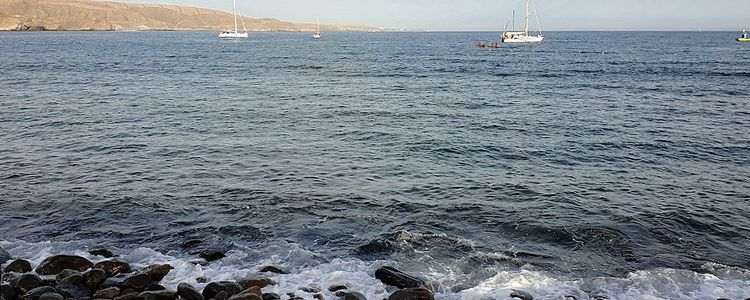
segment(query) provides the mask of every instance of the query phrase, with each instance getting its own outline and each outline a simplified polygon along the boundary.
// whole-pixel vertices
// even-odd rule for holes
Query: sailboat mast
[[[526,7],[525,24],[524,31],[527,36],[528,36],[529,28],[529,0],[526,0]]]
[[[319,13],[320,12],[316,11],[316,16],[317,26],[317,30],[318,34],[320,32],[320,28]]]
[[[513,10],[512,13],[512,31],[514,32],[516,31],[515,24],[515,10]]]
[[[234,16],[235,32],[239,32],[238,30],[237,13],[237,9],[236,0],[233,0],[233,12]]]

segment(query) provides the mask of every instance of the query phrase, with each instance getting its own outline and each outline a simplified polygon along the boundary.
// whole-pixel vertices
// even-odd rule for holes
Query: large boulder
[[[16,259],[7,265],[3,270],[4,272],[9,273],[7,272],[27,273],[31,272],[33,270],[30,262],[26,260],[22,259]]]
[[[230,297],[239,293],[243,290],[242,286],[236,282],[230,281],[222,281],[218,282],[213,282],[208,284],[203,290],[202,294],[205,299],[216,299],[218,293],[225,292],[227,297]]]
[[[0,298],[5,299],[11,300],[15,300],[17,297],[17,293],[15,289],[15,288],[8,284],[3,284],[1,285],[0,286]]]
[[[108,250],[103,248],[99,249],[97,249],[95,250],[89,251],[89,254],[97,256],[101,256],[105,258],[110,258],[116,256],[115,254]]]
[[[385,284],[388,285],[394,286],[400,289],[413,288],[417,288],[422,286],[426,283],[422,280],[391,267],[382,267],[375,272],[375,277]]]
[[[122,282],[122,288],[131,288],[137,291],[143,291],[147,287],[157,281],[147,274],[142,273],[138,273],[130,276],[126,278]]]
[[[40,300],[65,300],[65,298],[61,295],[57,293],[53,292],[49,292],[44,294],[43,294],[37,299]]]
[[[92,290],[97,290],[102,283],[108,278],[107,273],[103,270],[94,268],[96,269],[91,269],[87,271],[82,274],[84,276],[86,285]]]
[[[532,295],[527,292],[519,290],[512,290],[512,292],[510,295],[511,298],[522,300],[533,300],[534,298]]]
[[[25,300],[37,300],[39,299],[41,295],[48,293],[56,292],[56,289],[52,287],[47,286],[43,286],[31,290],[27,292],[18,299]]]
[[[367,300],[367,299],[363,294],[356,292],[345,290],[338,290],[340,291],[336,292],[336,296],[341,300]]]
[[[115,287],[108,287],[110,288],[101,289],[94,293],[93,299],[112,299],[119,295],[121,291],[119,288]]]
[[[237,282],[243,287],[241,288],[246,289],[244,290],[254,287],[264,288],[271,285],[275,285],[277,283],[272,280],[273,279],[265,278],[255,279],[251,279],[247,278],[249,279],[242,279]]]
[[[174,269],[171,265],[167,264],[162,264],[164,265],[152,265],[138,272],[139,273],[146,274],[150,276],[155,282],[159,282],[160,281],[173,269]]]
[[[158,291],[147,291],[140,294],[139,295],[140,298],[146,300],[176,300],[178,297],[178,293],[174,291],[162,290]]]
[[[75,274],[64,279],[57,284],[56,288],[59,293],[67,298],[71,298],[78,299],[91,296],[92,292],[88,285],[86,284],[86,280],[83,275],[79,274]]]
[[[205,300],[203,296],[199,291],[189,284],[184,282],[178,285],[177,290],[178,293],[181,298],[187,300]]]
[[[429,290],[422,288],[409,288],[405,289],[399,290],[389,296],[388,300],[434,300],[434,295]]]
[[[29,291],[38,287],[42,286],[42,280],[39,276],[32,274],[22,274],[15,280],[13,285],[17,292],[21,295],[25,294]]]
[[[255,286],[245,290],[235,295],[230,297],[229,300],[263,300],[262,295],[261,289],[259,287]]]
[[[124,273],[128,273],[131,272],[131,266],[125,261],[121,259],[113,259],[109,260],[101,261],[95,264],[93,268],[100,269],[105,271],[109,277]]]
[[[224,251],[215,249],[210,249],[208,250],[200,251],[199,256],[209,262],[219,260],[225,257],[226,257],[226,255]]]
[[[87,259],[79,256],[63,255],[57,255],[46,258],[36,269],[36,273],[42,275],[55,275],[66,269],[70,269],[75,271],[82,272],[87,270],[93,267],[93,263]]]

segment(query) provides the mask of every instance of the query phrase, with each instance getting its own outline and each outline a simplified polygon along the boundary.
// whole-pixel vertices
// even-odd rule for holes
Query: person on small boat
[[[743,39],[747,39],[747,35],[746,30],[743,30],[742,37]]]
[[[481,42],[479,42],[475,45],[479,48],[484,48],[486,47],[485,43],[480,41]]]

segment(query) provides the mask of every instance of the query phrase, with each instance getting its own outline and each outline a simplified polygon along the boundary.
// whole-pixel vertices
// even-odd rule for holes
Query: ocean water
[[[605,294],[611,299],[741,299],[750,298],[750,69],[750,46],[734,42],[735,32],[549,32],[543,45],[507,45],[493,50],[473,48],[478,40],[497,40],[497,33],[325,33],[322,40],[312,40],[307,33],[256,33],[244,41],[220,41],[214,32],[0,33],[0,245],[14,255],[38,262],[51,254],[78,253],[104,245],[136,265],[170,262],[177,268],[164,280],[173,287],[202,275],[217,280],[254,276],[260,266],[271,264],[290,270],[292,274],[273,276],[280,284],[270,289],[283,295],[302,286],[347,283],[373,300],[387,297],[390,291],[372,276],[377,267],[389,265],[430,280],[438,299],[508,299],[511,289],[522,289],[541,299],[589,298]],[[196,238],[205,242],[202,246],[227,250],[228,258],[206,266],[191,264],[197,257],[182,244]]]

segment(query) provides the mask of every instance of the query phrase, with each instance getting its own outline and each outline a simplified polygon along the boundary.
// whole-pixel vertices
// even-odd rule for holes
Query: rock
[[[375,272],[375,277],[385,284],[388,285],[394,286],[400,289],[411,288],[415,288],[423,286],[426,283],[422,280],[402,272],[394,268],[390,267],[382,267]]]
[[[71,298],[78,299],[85,297],[90,297],[92,294],[91,289],[87,285],[84,276],[80,274],[76,274],[68,277],[58,283],[56,287],[58,293],[59,293],[67,298]]]
[[[205,299],[218,299],[218,294],[222,292],[226,292],[226,297],[230,297],[239,293],[243,290],[242,286],[236,282],[228,281],[221,281],[219,282],[213,282],[208,284],[203,290],[202,294]]]
[[[300,287],[299,289],[305,292],[310,293],[319,293],[320,291],[320,289],[316,287],[312,286],[309,286],[305,287]]]
[[[42,286],[44,287],[39,287],[31,290],[27,292],[18,299],[25,300],[38,300],[41,295],[52,292],[56,292],[56,289],[52,287],[46,286]]]
[[[40,300],[65,300],[65,298],[61,295],[57,293],[53,292],[49,292],[44,294],[43,294],[37,299]]]
[[[194,287],[187,283],[183,282],[178,285],[177,290],[178,294],[182,299],[189,300],[205,300],[201,293],[196,289]]]
[[[182,248],[185,249],[189,249],[199,245],[203,243],[203,241],[197,239],[194,239],[186,241],[182,244]]]
[[[104,270],[100,269],[92,269],[82,274],[84,277],[86,285],[92,290],[97,290],[102,283],[107,279],[107,274]]]
[[[253,287],[253,288],[245,290],[240,293],[230,297],[229,300],[261,300],[263,299],[261,295],[262,295],[260,288],[256,287]]]
[[[127,278],[117,277],[110,277],[105,280],[101,285],[100,283],[100,288],[105,288],[116,287],[120,288],[123,286],[124,280]]]
[[[111,258],[117,256],[110,251],[102,248],[103,249],[98,249],[90,251],[89,250],[89,254],[96,256],[101,256],[105,258]]]
[[[272,280],[268,278],[264,278],[260,279],[242,279],[237,282],[242,286],[243,289],[248,289],[252,287],[257,287],[261,288],[261,289],[271,285],[275,285],[277,283]]]
[[[399,290],[389,296],[388,300],[434,300],[434,295],[429,290],[422,288],[409,288],[405,289]]]
[[[115,287],[111,287],[109,288],[101,289],[94,293],[93,299],[113,299],[120,294],[121,290],[119,288]]]
[[[222,291],[218,293],[217,293],[215,297],[216,300],[227,300],[228,296],[228,293],[226,291]]]
[[[316,299],[320,300],[324,300],[324,296],[321,294],[317,294],[313,295],[313,298]]]
[[[344,285],[332,285],[328,287],[328,290],[331,292],[335,292],[341,290],[347,290],[348,288],[348,286]]]
[[[51,278],[43,278],[42,281],[42,286],[46,286],[55,287],[58,283],[59,281],[55,279]]]
[[[55,278],[58,282],[68,277],[76,274],[80,274],[80,272],[68,269],[65,269],[57,274]]]
[[[93,267],[93,263],[85,258],[79,256],[61,255],[57,255],[46,258],[36,269],[36,273],[42,275],[55,275],[66,269],[69,269],[81,272],[89,269]]]
[[[16,273],[12,272],[8,272],[10,273],[3,273],[1,277],[0,275],[0,283],[10,283],[12,286],[14,281],[15,282],[21,274]]]
[[[124,294],[120,296],[114,298],[114,300],[143,300],[135,293],[127,293],[129,294]]]
[[[125,261],[121,259],[113,259],[99,262],[94,265],[94,268],[101,269],[105,271],[109,277],[124,273],[131,273],[131,266]]]
[[[38,287],[42,286],[42,280],[39,276],[32,274],[21,274],[14,282],[14,286],[17,292],[21,295],[25,294],[29,291]]]
[[[139,297],[145,300],[174,300],[178,298],[178,293],[173,291],[161,290],[159,291],[147,291],[140,294],[139,293]]]
[[[262,294],[262,299],[265,300],[281,300],[281,298],[278,294],[274,293],[266,293]]]
[[[271,266],[265,266],[260,271],[260,272],[267,273],[286,274],[290,274],[289,273],[277,267]]]
[[[12,259],[12,256],[5,250],[1,247],[0,248],[0,265],[1,265],[8,261]]]
[[[0,298],[10,300],[14,300],[17,298],[17,294],[15,288],[8,284],[3,284],[1,285],[0,286]]]
[[[208,282],[208,278],[204,276],[199,276],[201,277],[196,278],[196,282],[201,283],[206,283]]]
[[[346,290],[341,290],[337,292],[336,291],[336,296],[340,298],[342,300],[367,300],[367,299],[363,294]]]
[[[221,251],[217,250],[204,250],[199,253],[199,256],[209,262],[219,260],[225,257],[226,257],[225,253]]]
[[[147,274],[143,273],[138,273],[140,274],[135,274],[126,278],[122,282],[122,288],[131,288],[137,291],[142,291],[148,286],[156,282],[152,277]]]
[[[16,259],[10,263],[5,267],[3,271],[7,273],[7,272],[28,273],[32,271],[33,270],[30,262],[26,260],[22,259]]]
[[[148,286],[144,289],[144,292],[151,291],[161,291],[166,290],[166,288],[158,284],[154,283]]]
[[[173,268],[171,265],[167,264],[162,264],[164,265],[154,265],[150,266],[145,269],[142,270],[138,273],[142,273],[147,274],[155,281],[158,282],[162,280]]]
[[[527,292],[519,290],[512,290],[512,292],[510,295],[511,298],[516,298],[522,300],[532,300],[534,299],[532,295]]]
[[[572,295],[568,295],[564,297],[564,300],[577,300],[577,297]]]

